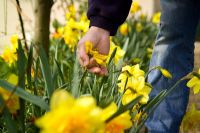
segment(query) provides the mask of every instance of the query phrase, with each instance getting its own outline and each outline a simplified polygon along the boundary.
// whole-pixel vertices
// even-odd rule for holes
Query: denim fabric
[[[160,0],[161,4],[161,20],[157,37],[155,44],[151,62],[150,63],[150,68],[157,66],[161,66],[169,71],[173,75],[173,79],[167,79],[161,75],[160,71],[153,71],[149,74],[148,79],[149,83],[153,84],[153,89],[150,95],[150,99],[151,98],[155,97],[161,90],[166,89],[174,85],[176,81],[187,74],[192,71],[194,63],[194,46],[195,34],[200,15],[200,0]],[[150,117],[145,124],[148,129],[149,133],[178,133],[180,124],[185,113],[187,107],[189,94],[189,90],[186,86],[186,82],[182,82],[159,106],[155,111]]]

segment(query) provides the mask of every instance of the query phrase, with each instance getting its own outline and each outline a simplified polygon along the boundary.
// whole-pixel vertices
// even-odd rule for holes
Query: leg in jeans
[[[177,80],[184,76],[188,73],[192,71],[194,62],[194,43],[195,33],[197,25],[199,19],[200,7],[200,2],[197,0],[161,0],[161,19],[160,28],[154,48],[152,59],[150,64],[150,68],[157,66],[161,66],[169,71],[173,75],[173,79],[167,79],[161,75],[160,71],[155,71],[151,72],[148,78],[149,83],[153,84],[153,89],[150,95],[151,98],[155,97],[161,90],[166,89],[174,85]],[[161,103],[152,116],[147,120],[146,125],[150,133],[178,133],[180,124],[185,112],[188,103],[189,89],[185,86],[187,82],[183,82]]]

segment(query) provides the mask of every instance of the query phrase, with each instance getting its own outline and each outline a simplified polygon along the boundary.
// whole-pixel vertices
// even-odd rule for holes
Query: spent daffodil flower
[[[17,110],[21,109],[20,108],[19,99],[19,97],[14,94],[13,94],[9,91],[5,90],[5,89],[0,87],[0,94],[2,97],[6,105],[6,106],[10,112],[11,113],[13,114],[17,112]],[[11,74],[7,80],[7,82],[9,82],[11,84],[16,85],[18,81],[18,77],[16,75],[12,74]]]
[[[153,16],[152,21],[155,25],[156,24],[160,23],[160,20],[161,12],[157,12],[159,13],[155,13]]]
[[[194,94],[195,94],[199,93],[200,89],[200,78],[196,76],[194,76],[191,78],[192,79],[188,81],[187,86],[192,89],[193,89]],[[198,73],[200,76],[200,70],[199,68]]]
[[[86,53],[90,55],[89,56],[93,57],[94,59],[99,65],[106,66],[106,61],[108,57],[109,56],[98,53],[98,51],[94,49],[92,43],[90,41],[86,41],[85,44]]]
[[[57,90],[53,95],[50,104],[51,110],[45,114],[45,115],[40,118],[36,120],[36,125],[41,128],[41,133],[97,133],[103,130],[104,130],[104,122],[101,118],[101,115],[102,109],[98,107],[97,106],[95,101],[93,97],[87,96],[76,99],[73,98],[70,94],[63,90]]]
[[[126,35],[128,34],[129,30],[129,28],[128,23],[123,23],[125,24],[122,24],[119,28],[120,33],[125,36]]]

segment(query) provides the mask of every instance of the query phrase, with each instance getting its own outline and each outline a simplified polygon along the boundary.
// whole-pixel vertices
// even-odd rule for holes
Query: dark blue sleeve
[[[102,28],[109,31],[111,36],[115,34],[119,26],[120,25],[125,21],[127,17],[131,6],[132,0],[89,0],[89,6],[88,10],[87,15],[90,21],[90,26],[94,26]]]

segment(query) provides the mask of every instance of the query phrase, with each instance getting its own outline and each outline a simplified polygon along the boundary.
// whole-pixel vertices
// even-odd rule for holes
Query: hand
[[[87,68],[89,72],[91,72],[97,74],[103,75],[107,75],[108,72],[106,67],[105,66],[101,66],[95,62],[94,58],[89,58],[89,54],[88,56],[85,49],[85,43],[86,41],[90,41],[93,45],[93,48],[97,49],[97,50],[100,54],[107,55],[108,55],[110,47],[110,33],[107,31],[101,28],[96,27],[92,26],[88,31],[84,37],[80,40],[78,44],[77,53],[80,65]]]

